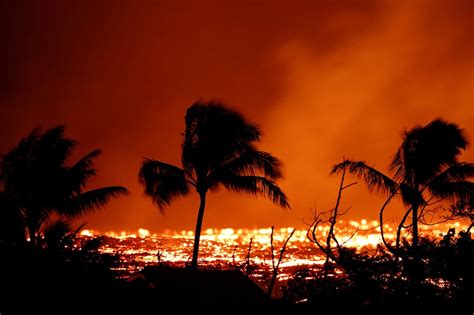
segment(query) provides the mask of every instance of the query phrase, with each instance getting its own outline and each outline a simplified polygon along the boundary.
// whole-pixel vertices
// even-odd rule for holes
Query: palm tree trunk
[[[423,273],[424,275],[423,267],[420,255],[418,248],[419,241],[418,220],[418,212],[419,208],[418,204],[413,206],[412,229],[412,256],[413,260],[408,260],[407,263],[408,264],[411,276],[409,276],[409,280],[411,277],[411,281],[413,286],[413,293],[416,296],[420,294],[420,286],[423,280]]]
[[[412,237],[412,245],[415,250],[418,246],[418,238],[419,240],[418,231],[418,207],[416,204],[414,207],[413,205],[413,209],[412,216],[413,214],[412,221],[412,230],[413,228]]]
[[[197,219],[195,231],[194,245],[193,249],[193,253],[191,265],[191,268],[195,270],[197,269],[198,256],[199,252],[199,248],[200,238],[203,220],[205,208],[206,198],[206,194],[205,192],[201,192],[199,193],[200,197],[200,204]]]

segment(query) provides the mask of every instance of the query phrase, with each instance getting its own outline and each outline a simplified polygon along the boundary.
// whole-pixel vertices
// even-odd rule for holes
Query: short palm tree
[[[412,245],[415,249],[418,244],[418,223],[423,210],[430,200],[460,202],[472,202],[474,194],[474,183],[468,179],[474,175],[474,163],[458,162],[458,157],[468,144],[466,137],[463,132],[457,125],[437,118],[425,126],[417,126],[404,133],[402,143],[395,154],[390,165],[391,178],[362,161],[346,160],[334,166],[332,172],[336,173],[345,169],[363,179],[364,179],[371,191],[376,190],[393,195],[399,195],[411,214],[412,222]]]
[[[268,197],[275,203],[285,208],[289,208],[288,199],[274,181],[282,177],[281,164],[277,158],[266,152],[260,151],[256,148],[256,143],[260,141],[261,134],[259,128],[245,119],[239,112],[228,108],[217,102],[206,102],[198,101],[188,108],[185,117],[185,132],[183,136],[182,153],[182,168],[156,160],[144,159],[139,174],[139,181],[144,187],[145,194],[151,197],[155,204],[162,210],[178,197],[187,195],[194,189],[199,194],[200,202],[196,223],[194,245],[191,267],[196,270],[198,258],[200,236],[204,215],[207,191],[216,191],[221,185],[232,191],[241,192],[253,195],[262,195]]]
[[[0,182],[3,187],[2,195],[3,204],[8,204],[8,210],[13,209],[26,227],[32,245],[36,246],[43,223],[47,221],[53,213],[69,219],[78,217],[88,212],[103,206],[112,198],[128,194],[127,188],[119,186],[113,186],[84,191],[89,179],[96,175],[96,170],[92,168],[94,159],[101,154],[101,150],[95,150],[84,156],[77,162],[71,166],[65,165],[76,145],[75,141],[64,137],[64,126],[59,126],[42,133],[41,129],[34,129],[29,136],[23,138],[15,148],[0,158]]]

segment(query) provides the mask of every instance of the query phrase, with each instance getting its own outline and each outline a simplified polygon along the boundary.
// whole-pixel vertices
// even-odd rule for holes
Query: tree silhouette
[[[391,197],[399,195],[408,209],[401,226],[410,213],[412,220],[412,247],[416,248],[418,244],[418,222],[424,210],[431,202],[447,200],[453,202],[472,202],[474,194],[474,183],[467,180],[474,175],[474,163],[459,162],[458,157],[467,146],[468,142],[462,130],[455,124],[447,122],[441,119],[437,119],[424,126],[417,126],[404,133],[402,143],[395,154],[390,165],[391,178],[362,161],[346,160],[334,166],[332,173],[338,173],[345,169],[366,181],[369,190],[387,193]]]
[[[26,241],[26,233],[22,217],[20,212],[15,206],[5,192],[6,191],[0,191],[0,245],[15,246],[20,246],[25,245]]]
[[[49,219],[53,212],[68,219],[72,219],[103,206],[112,198],[128,194],[127,188],[119,186],[113,186],[84,191],[89,179],[96,175],[96,170],[92,168],[94,159],[101,154],[101,150],[95,150],[84,156],[77,162],[71,166],[65,165],[77,143],[70,139],[64,137],[65,126],[59,126],[42,133],[41,129],[35,129],[26,137],[22,139],[16,147],[2,157],[0,161],[0,180],[3,190],[0,194],[3,208],[14,211],[16,215],[10,214],[10,217],[19,218],[27,229],[31,245],[36,246],[42,225]]]
[[[145,194],[151,197],[161,211],[178,197],[188,195],[194,188],[199,195],[200,201],[196,225],[192,262],[191,267],[196,270],[199,248],[199,244],[206,200],[206,195],[209,190],[216,191],[220,185],[232,191],[241,192],[256,196],[261,195],[268,197],[275,203],[285,208],[289,207],[286,196],[274,181],[282,177],[281,164],[277,158],[266,152],[260,151],[256,148],[256,143],[260,141],[261,134],[258,127],[244,118],[239,112],[228,108],[217,102],[206,102],[198,101],[188,108],[185,117],[185,132],[183,136],[182,153],[182,168],[156,160],[144,159],[139,174],[139,181],[144,187]]]

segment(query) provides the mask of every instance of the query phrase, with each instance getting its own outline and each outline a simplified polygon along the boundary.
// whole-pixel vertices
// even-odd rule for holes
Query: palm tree
[[[0,191],[0,247],[5,246],[21,246],[26,244],[26,233],[22,217],[20,212],[15,207],[10,198],[6,195],[4,191]]]
[[[461,129],[455,124],[447,122],[441,119],[437,119],[424,126],[417,126],[403,134],[402,143],[395,154],[389,168],[392,176],[390,177],[361,161],[346,160],[334,166],[332,172],[337,173],[345,169],[363,179],[371,191],[377,191],[387,193],[392,197],[398,195],[408,209],[405,218],[411,213],[412,225],[412,247],[416,248],[418,244],[418,223],[426,206],[433,201],[472,202],[474,194],[474,183],[467,180],[474,175],[474,163],[459,162],[458,157],[468,144],[466,137]]]
[[[200,203],[196,223],[194,245],[191,267],[196,270],[198,257],[200,237],[206,202],[206,195],[209,190],[215,191],[221,186],[232,191],[241,192],[256,196],[261,195],[265,196],[275,203],[285,208],[289,208],[288,199],[274,181],[282,177],[281,164],[277,158],[266,152],[260,151],[256,148],[256,143],[260,142],[261,133],[258,127],[244,118],[239,112],[228,108],[217,102],[206,102],[198,101],[188,108],[185,117],[185,132],[183,136],[182,153],[182,168],[159,161],[145,158],[139,172],[139,181],[144,187],[145,194],[151,197],[154,203],[162,210],[178,197],[188,195],[194,188],[199,195]]]
[[[47,221],[53,213],[68,219],[73,219],[93,210],[102,207],[112,198],[128,194],[127,188],[119,186],[113,186],[84,191],[89,179],[96,175],[96,170],[92,168],[94,159],[101,154],[101,150],[95,150],[84,156],[77,162],[71,166],[65,165],[77,143],[70,139],[64,137],[64,126],[59,126],[42,133],[41,129],[34,129],[27,137],[23,138],[15,148],[0,158],[0,182],[3,189],[2,195],[4,200],[8,200],[10,207],[14,209],[26,227],[32,246],[36,246],[43,223]]]

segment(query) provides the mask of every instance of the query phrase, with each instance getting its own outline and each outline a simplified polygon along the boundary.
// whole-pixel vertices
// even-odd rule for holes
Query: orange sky
[[[293,210],[281,210],[267,201],[221,192],[209,196],[204,227],[303,226],[301,219],[310,217],[310,208],[326,209],[332,206],[337,192],[337,179],[328,176],[330,167],[344,156],[369,161],[384,171],[400,140],[400,132],[418,123],[423,124],[439,116],[458,123],[474,143],[474,1],[292,1],[288,0],[234,1],[57,1],[0,1],[0,152],[5,153],[35,126],[50,127],[64,123],[69,126],[68,135],[80,141],[78,155],[96,148],[104,149],[104,153],[95,166],[101,171],[91,186],[117,184],[126,185],[134,195],[113,202],[103,211],[86,217],[87,227],[102,230],[131,230],[142,227],[157,231],[164,229],[193,229],[198,203],[194,196],[177,202],[162,215],[143,194],[136,180],[139,165],[143,156],[179,164],[184,111],[194,100],[215,98],[225,101],[262,126],[264,133],[262,147],[283,159],[286,179],[280,183],[289,196]],[[369,195],[361,183],[345,195],[344,205],[352,205],[350,216],[354,218],[375,218],[381,198]],[[473,148],[464,153],[463,159],[474,161]]]

